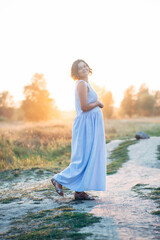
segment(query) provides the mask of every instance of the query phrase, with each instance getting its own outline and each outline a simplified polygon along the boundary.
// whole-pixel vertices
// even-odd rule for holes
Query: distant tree
[[[25,99],[26,100],[22,101],[21,108],[24,112],[25,118],[30,121],[34,121],[47,120],[52,119],[52,118],[57,116],[58,114],[58,110],[56,106],[55,105],[55,100],[49,97],[50,94],[46,88],[46,81],[43,74],[40,74],[36,73],[31,80],[31,84],[24,87],[24,91]]]
[[[105,93],[102,98],[102,101],[104,105],[104,108],[102,109],[104,116],[104,118],[108,118],[108,119],[112,117],[113,115],[114,108],[113,106],[114,102],[112,94],[109,90],[108,92]]]
[[[103,97],[106,93],[106,91],[105,87],[101,87],[96,84],[93,82],[91,82],[92,87],[96,92],[98,96],[98,98],[101,102]]]
[[[137,98],[136,107],[138,115],[143,116],[150,116],[154,114],[155,98],[154,96],[149,93],[149,89],[147,88],[145,84],[142,84],[139,89],[138,93],[137,94]]]
[[[145,93],[146,95],[149,94],[149,89],[144,82],[143,85],[142,83],[137,94],[137,98],[140,96],[144,95]]]
[[[159,90],[154,93],[155,101],[154,114],[160,116],[160,91]]]
[[[152,116],[154,114],[154,110],[155,100],[154,96],[152,96],[148,94],[149,95],[145,94],[141,96],[138,100],[138,111],[139,115],[144,116]]]
[[[110,91],[106,91],[105,87],[100,87],[97,85],[93,83],[91,83],[91,84],[93,88],[96,92],[100,101],[102,101],[104,105],[104,108],[102,109],[104,118],[111,118],[113,114],[114,108],[113,106],[114,102],[112,94]]]
[[[136,96],[134,87],[133,85],[131,86],[125,91],[123,99],[121,102],[120,107],[120,115],[123,116],[128,115],[126,116],[132,117],[132,115],[136,114],[135,105],[136,107]]]
[[[12,118],[14,111],[14,103],[13,98],[9,93],[8,91],[2,91],[4,92],[0,93],[0,116],[5,117],[9,119]]]

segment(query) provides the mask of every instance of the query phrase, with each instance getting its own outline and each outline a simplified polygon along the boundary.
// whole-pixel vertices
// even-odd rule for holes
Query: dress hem
[[[89,189],[82,189],[84,190],[80,189],[77,189],[71,188],[64,184],[63,184],[58,180],[54,177],[53,177],[56,181],[64,187],[65,187],[70,190],[73,191],[79,192],[88,191],[106,191],[106,188],[100,189],[93,189],[95,188]]]

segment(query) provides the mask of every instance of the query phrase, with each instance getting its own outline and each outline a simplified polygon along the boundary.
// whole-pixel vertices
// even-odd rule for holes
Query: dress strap
[[[88,87],[90,85],[85,81],[83,80],[78,80],[76,83],[76,87],[81,81],[84,82],[85,82],[85,85],[86,83]]]

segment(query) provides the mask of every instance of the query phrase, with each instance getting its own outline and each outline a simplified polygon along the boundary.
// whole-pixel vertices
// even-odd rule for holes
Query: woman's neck
[[[79,79],[82,80],[83,80],[87,82],[88,84],[88,77],[84,78]]]

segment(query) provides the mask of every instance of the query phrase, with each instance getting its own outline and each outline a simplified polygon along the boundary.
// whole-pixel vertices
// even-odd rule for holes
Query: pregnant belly
[[[93,113],[97,113],[95,112],[102,114],[101,108],[97,106],[97,107],[94,108],[90,110],[85,112],[81,112],[82,115],[92,114]]]

